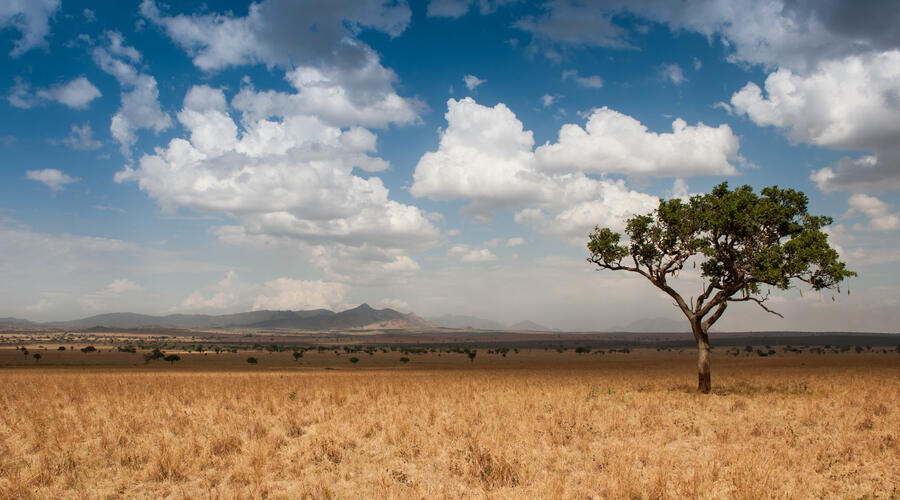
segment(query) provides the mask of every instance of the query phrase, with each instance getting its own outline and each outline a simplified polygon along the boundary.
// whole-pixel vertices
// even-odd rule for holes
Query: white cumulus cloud
[[[654,0],[611,0],[588,2],[569,0],[557,0],[544,3],[541,14],[520,19],[515,26],[532,34],[533,40],[549,58],[555,57],[555,47],[604,47],[616,49],[635,49],[641,31],[622,25],[615,16],[628,13],[638,18],[666,24],[673,32],[686,31],[698,33],[713,41],[721,41],[733,62],[763,65],[768,68],[783,67],[805,72],[825,60],[897,47],[900,40],[896,27],[900,22],[900,12],[892,2],[855,2],[833,1],[801,2],[785,0],[750,0],[738,3],[726,0],[687,0],[676,2],[662,2]]]
[[[405,2],[394,4],[345,0],[321,3],[300,3],[287,0],[270,0],[251,5],[247,16],[237,17],[230,14],[167,15],[151,0],[144,0],[141,5],[141,14],[164,31],[192,57],[195,65],[205,71],[215,71],[230,67],[260,63],[286,69],[288,80],[297,92],[257,92],[248,85],[234,101],[234,106],[255,119],[301,114],[315,114],[324,122],[337,126],[360,125],[380,128],[390,123],[405,124],[419,122],[419,112],[425,106],[419,100],[399,97],[392,87],[398,78],[392,70],[383,66],[377,53],[355,36],[365,26],[397,37],[406,29],[411,13]],[[302,18],[310,29],[298,29],[297,22]]]
[[[16,58],[36,47],[43,47],[47,45],[46,38],[50,33],[49,22],[60,6],[60,0],[6,0],[0,3],[0,29],[11,27],[19,31],[21,38],[15,41],[9,56]]]
[[[366,50],[359,66],[344,69],[301,66],[288,72],[285,77],[295,92],[257,91],[251,86],[244,86],[233,101],[234,107],[244,113],[246,119],[254,120],[299,115],[313,115],[330,125],[342,127],[357,125],[372,127],[383,127],[391,123],[402,124],[416,123],[419,119],[418,112],[424,106],[419,100],[400,97],[391,87],[397,76],[392,71],[381,66],[374,51]]]
[[[461,262],[468,263],[476,263],[497,261],[498,257],[487,248],[475,249],[469,247],[468,245],[461,244],[459,245],[454,245],[448,250],[447,255],[451,257],[458,258]]]
[[[468,74],[463,77],[463,80],[467,88],[471,91],[475,91],[478,87],[486,82],[486,80],[481,79],[476,76],[471,74]]]
[[[85,77],[81,76],[72,80],[65,84],[57,85],[44,90],[39,90],[36,95],[41,98],[58,102],[74,109],[85,109],[91,101],[102,96],[101,92]]]
[[[15,77],[15,84],[6,98],[12,106],[23,109],[29,109],[37,105],[42,105],[49,101],[61,103],[73,109],[86,109],[89,103],[102,95],[98,89],[83,76],[64,84],[60,84],[32,92],[30,84],[20,77]]]
[[[814,171],[811,177],[823,191],[848,190],[855,191],[900,189],[900,122],[896,118],[900,112],[900,49],[874,54],[853,55],[840,59],[823,62],[808,74],[798,74],[783,68],[771,73],[765,81],[765,92],[752,82],[733,95],[731,101],[734,110],[745,115],[760,126],[773,126],[782,130],[792,141],[845,150],[866,150],[873,153],[854,158],[847,157],[832,165]]]
[[[680,118],[673,121],[671,133],[657,133],[649,131],[647,127],[634,118],[603,106],[593,111],[584,128],[576,124],[566,124],[560,129],[558,141],[540,146],[535,152],[542,168],[554,171],[582,171],[594,173],[615,173],[669,177],[700,175],[732,175],[738,173],[734,164],[744,162],[738,153],[740,140],[726,123],[714,128],[701,123],[691,126]]]
[[[470,98],[449,101],[446,116],[448,126],[442,133],[438,151],[424,153],[416,167],[411,194],[436,200],[469,200],[466,211],[478,217],[488,217],[494,210],[506,208],[519,210],[515,217],[517,222],[529,225],[543,232],[575,238],[584,236],[594,224],[603,223],[617,228],[632,213],[649,211],[656,207],[657,198],[625,188],[624,181],[599,180],[588,177],[585,172],[601,172],[608,150],[597,147],[584,153],[585,146],[567,141],[540,147],[535,152],[532,132],[526,130],[512,111],[501,102],[493,107],[482,106]],[[666,175],[670,172],[644,168],[640,173]],[[561,159],[555,157],[554,148],[560,151]]]
[[[784,130],[792,140],[838,149],[875,149],[895,146],[900,135],[900,120],[896,119],[900,109],[900,49],[871,56],[849,56],[843,59],[825,62],[810,74],[797,74],[788,69],[780,69],[770,74],[765,81],[765,92],[752,82],[731,97],[731,104],[736,111],[746,115],[759,126],[773,126]]]
[[[495,209],[550,199],[551,194],[547,188],[546,177],[535,171],[533,149],[534,141],[532,131],[526,131],[513,112],[502,103],[492,107],[482,106],[469,97],[461,100],[448,99],[448,109],[445,115],[448,125],[442,133],[438,150],[426,153],[420,158],[414,173],[414,183],[409,191],[415,196],[439,200],[472,199],[474,212],[485,212]]]
[[[131,158],[131,148],[137,141],[136,132],[141,129],[151,129],[158,134],[171,126],[171,117],[161,109],[156,79],[151,75],[139,71],[135,65],[141,58],[140,54],[132,47],[125,45],[123,36],[116,32],[106,32],[106,45],[93,49],[93,60],[104,71],[116,78],[122,88],[120,108],[112,118],[110,128],[111,134],[120,144],[123,155]]]
[[[255,238],[262,244],[281,244],[276,240],[284,240],[291,245],[302,245],[312,261],[327,271],[341,267],[331,261],[340,253],[336,248],[342,246],[357,259],[383,262],[384,272],[403,271],[416,266],[407,253],[433,245],[439,234],[424,212],[415,207],[391,200],[387,189],[378,177],[363,178],[351,173],[355,167],[375,172],[388,167],[385,161],[371,154],[376,148],[376,136],[365,128],[354,126],[344,129],[326,123],[314,114],[284,114],[279,121],[244,111],[240,126],[233,121],[223,91],[207,86],[194,86],[186,95],[178,118],[188,133],[188,138],[174,138],[168,145],[140,158],[137,168],[127,168],[115,174],[117,182],[134,181],[164,208],[185,207],[199,212],[228,214],[241,225],[220,227],[220,239],[237,244],[252,244]],[[240,103],[248,109],[257,109],[253,102],[253,94],[244,94]],[[321,257],[315,249],[323,244],[335,250]],[[345,275],[341,270],[334,270],[334,274]]]
[[[848,201],[851,209],[851,215],[857,212],[862,214],[869,219],[866,229],[877,231],[895,230],[900,228],[900,214],[891,212],[890,207],[884,202],[876,197],[860,193],[851,196]]]
[[[674,85],[679,85],[687,81],[687,80],[681,67],[677,64],[673,64],[663,65],[660,71],[662,76],[666,80],[671,81]]]
[[[582,87],[598,89],[603,87],[604,83],[603,78],[597,75],[585,76],[580,76],[577,70],[571,69],[573,70],[567,70],[562,72],[562,81],[566,81],[570,79]]]
[[[43,183],[55,193],[61,191],[66,185],[80,181],[81,179],[72,177],[65,173],[57,169],[49,169],[31,170],[26,171],[26,177],[27,179]]]
[[[218,70],[226,67],[260,63],[287,68],[297,65],[312,64],[350,68],[360,62],[361,50],[369,48],[356,39],[356,35],[364,26],[393,36],[399,36],[409,24],[411,12],[406,2],[391,2],[340,0],[325,2],[298,2],[290,0],[269,0],[251,4],[245,17],[239,17],[231,14],[169,15],[161,11],[154,0],[144,0],[140,7],[141,14],[152,23],[163,28],[172,39],[190,54],[196,67],[206,71]]]

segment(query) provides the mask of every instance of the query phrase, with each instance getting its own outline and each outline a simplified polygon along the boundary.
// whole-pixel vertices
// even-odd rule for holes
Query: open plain
[[[167,348],[179,361],[143,360],[149,349],[125,352],[109,347],[118,341],[109,340],[95,352],[48,343],[27,347],[29,354],[8,345],[0,351],[0,498],[817,498],[898,498],[900,491],[900,355],[895,348],[870,347],[861,351],[772,348],[777,353],[764,356],[748,349],[715,350],[712,395],[695,394],[696,358],[692,349],[625,349],[479,348],[473,361],[457,349],[372,346],[307,348],[296,358],[291,349],[190,350]]]

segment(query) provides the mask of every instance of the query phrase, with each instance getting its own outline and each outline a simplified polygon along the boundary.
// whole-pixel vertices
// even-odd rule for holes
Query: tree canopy
[[[775,186],[763,188],[758,196],[749,185],[730,190],[727,183],[721,183],[708,194],[694,195],[687,202],[680,199],[661,200],[657,209],[651,214],[634,216],[627,221],[624,232],[629,241],[622,243],[622,235],[608,228],[597,227],[589,236],[587,247],[590,253],[588,261],[605,270],[626,271],[640,274],[671,297],[690,322],[699,347],[708,346],[707,331],[722,315],[730,302],[754,302],[768,312],[782,316],[765,305],[770,289],[789,289],[795,280],[806,284],[814,290],[838,288],[841,281],[857,274],[848,270],[828,241],[827,234],[821,230],[832,222],[831,217],[810,215],[807,210],[808,198],[804,193]],[[704,284],[697,297],[686,300],[669,283],[669,278],[676,278],[693,257],[695,266],[698,262]]]

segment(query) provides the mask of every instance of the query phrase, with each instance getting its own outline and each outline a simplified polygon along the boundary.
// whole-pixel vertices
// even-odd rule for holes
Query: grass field
[[[598,356],[529,349],[504,357],[480,351],[473,363],[461,354],[426,353],[400,364],[401,352],[359,354],[359,363],[351,364],[347,353],[309,351],[297,362],[288,352],[180,353],[182,361],[142,363],[140,353],[55,351],[49,346],[38,362],[8,347],[0,352],[0,498],[790,498],[899,498],[900,490],[900,357],[896,353],[788,354],[732,357],[717,349],[713,362],[713,395],[696,395],[695,353],[643,350]],[[245,363],[249,355],[260,358],[257,366]]]

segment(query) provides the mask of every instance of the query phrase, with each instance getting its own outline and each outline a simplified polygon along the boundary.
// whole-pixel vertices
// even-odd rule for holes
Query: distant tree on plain
[[[794,280],[805,283],[815,290],[835,289],[840,293],[840,282],[857,274],[847,269],[836,251],[829,244],[823,228],[833,222],[830,217],[809,215],[806,195],[792,189],[780,189],[776,186],[763,188],[758,196],[749,185],[729,190],[727,183],[721,183],[708,194],[695,195],[685,202],[680,199],[662,200],[652,214],[634,216],[626,221],[625,233],[630,243],[626,246],[620,244],[621,235],[609,228],[597,226],[589,236],[587,247],[590,253],[588,260],[602,270],[627,271],[641,275],[672,298],[690,323],[698,348],[698,392],[709,393],[711,389],[709,361],[710,347],[708,331],[732,302],[754,302],[767,312],[783,317],[765,304],[770,294],[761,287],[787,290]],[[692,258],[694,267],[699,263],[704,285],[697,297],[686,300],[668,282],[668,278],[676,278]]]
[[[41,357],[42,357],[40,353],[34,353],[33,356],[36,362],[40,361]]]
[[[153,361],[165,358],[165,353],[158,348],[154,348],[151,352],[144,355],[144,359],[145,363],[149,363],[149,361]]]
[[[170,362],[173,367],[175,362],[181,360],[180,356],[179,356],[175,354],[171,354],[164,357],[163,360],[166,361]]]
[[[246,361],[249,364],[257,364],[258,362],[258,360],[254,357],[248,357]]]
[[[477,355],[477,350],[473,349],[467,349],[465,352],[470,360],[470,362],[474,362],[474,360]]]
[[[295,360],[295,361],[299,361],[299,359],[303,357],[303,353],[300,351],[294,351],[292,355]]]

